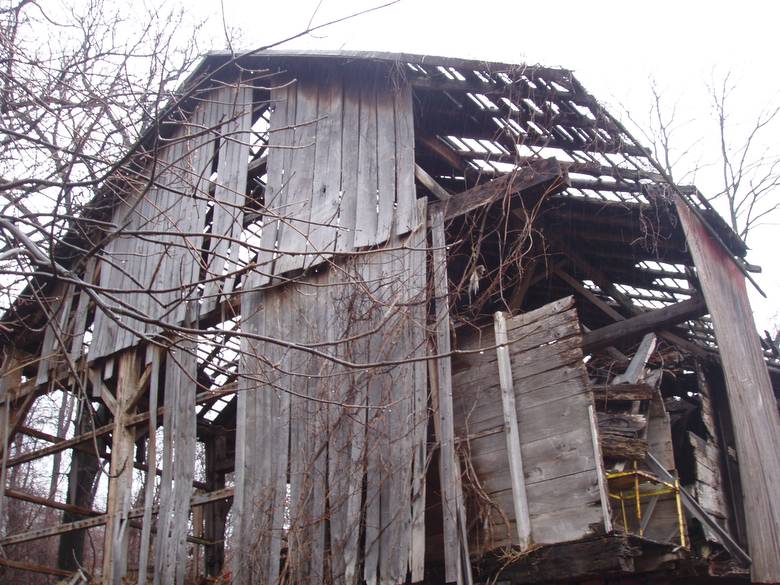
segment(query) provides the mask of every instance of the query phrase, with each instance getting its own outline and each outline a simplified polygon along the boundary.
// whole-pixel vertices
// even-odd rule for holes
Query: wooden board
[[[145,319],[181,324],[189,301],[197,299],[200,293],[197,283],[200,276],[201,252],[209,199],[208,184],[215,143],[214,136],[203,128],[212,128],[220,118],[222,105],[208,99],[197,106],[191,116],[190,124],[177,126],[168,141],[159,140],[156,160],[147,167],[148,183],[118,202],[111,220],[116,227],[100,258],[100,298],[108,307],[129,311],[140,318],[119,313],[112,315],[97,307],[88,359],[95,361],[137,344],[140,336],[157,334],[161,328]]]
[[[736,443],[751,559],[751,579],[756,582],[780,582],[780,500],[775,496],[780,482],[780,416],[757,334],[748,298],[744,276],[724,250],[713,239],[700,221],[683,202],[676,200],[677,208],[712,320],[720,352]]]

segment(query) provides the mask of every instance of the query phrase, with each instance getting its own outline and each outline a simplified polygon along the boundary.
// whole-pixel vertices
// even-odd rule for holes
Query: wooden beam
[[[751,580],[761,583],[780,582],[780,499],[776,496],[780,485],[780,416],[748,299],[745,278],[730,256],[688,206],[678,199],[676,205],[696,267],[702,291],[710,307],[715,334],[720,351],[729,407],[732,419],[742,488],[749,549],[752,558]]]
[[[525,551],[531,545],[531,524],[525,482],[517,419],[517,411],[511,365],[508,347],[508,339],[505,315],[501,312],[496,312],[494,316],[494,325],[497,357],[504,423],[504,432],[506,440],[508,461],[511,481],[512,497],[518,541],[521,550]]]
[[[10,467],[25,463],[71,448],[90,442],[96,437],[111,433],[115,427],[112,423],[97,428],[91,431],[66,440],[59,439],[58,443],[50,446],[23,454],[7,462],[7,466]],[[234,393],[236,389],[236,384],[232,383],[221,389],[204,391],[197,395],[195,402],[197,404],[210,400],[216,397]],[[148,422],[150,412],[143,412],[126,417],[126,426],[136,426]],[[156,412],[158,417],[163,416],[165,411],[164,407],[159,407]],[[137,466],[138,469],[146,470],[145,466]],[[201,485],[193,484],[197,487],[202,487]]]
[[[436,352],[444,356],[436,360],[436,387],[438,410],[440,457],[440,479],[441,483],[445,563],[445,578],[448,583],[471,584],[471,574],[468,554],[458,458],[455,443],[452,391],[450,320],[446,249],[443,210],[432,210],[429,215],[431,226],[435,309]]]
[[[119,356],[114,413],[114,427],[112,432],[111,455],[106,513],[107,518],[104,541],[102,577],[105,582],[121,583],[127,570],[128,516],[130,505],[134,458],[135,438],[132,426],[127,424],[127,404],[138,386],[139,376],[136,354],[136,347],[131,347]]]
[[[540,191],[544,194],[550,195],[564,190],[568,184],[568,178],[556,159],[540,159],[536,164],[525,167],[474,187],[456,195],[450,196],[445,201],[430,205],[433,210],[441,208],[445,221],[496,202],[504,197],[531,190]]]
[[[653,395],[653,388],[647,384],[641,383],[625,384],[615,384],[604,386],[593,387],[594,397],[596,401],[623,401],[650,400]]]
[[[8,497],[19,500],[60,510],[67,511],[85,516],[99,516],[104,513],[98,511],[71,504],[63,503],[51,500],[16,490],[6,489],[4,494]]]
[[[18,570],[63,577],[69,577],[73,575],[73,573],[62,569],[54,568],[36,564],[10,560],[0,558],[0,566],[2,566]]]
[[[454,169],[462,171],[466,168],[466,162],[455,151],[447,146],[441,141],[434,137],[422,136],[418,134],[415,138],[418,143],[441,160]]]
[[[699,317],[707,312],[706,305],[701,297],[695,297],[683,302],[674,304],[661,309],[646,312],[592,331],[583,336],[583,350],[592,351],[623,342],[632,340],[652,331],[657,331],[686,320],[693,319]]]
[[[432,177],[421,167],[417,164],[415,164],[415,176],[419,182],[431,192],[435,197],[441,201],[446,201],[451,197],[450,193],[447,191]]]
[[[0,546],[22,543],[58,535],[63,533],[86,529],[105,524],[109,518],[105,513],[95,517],[55,526],[32,530],[8,536],[0,540]],[[226,488],[217,491],[196,495],[191,498],[190,507],[202,506],[212,502],[229,499],[233,497],[234,492],[233,488]],[[128,518],[135,519],[143,517],[144,508],[135,508],[128,513]],[[157,505],[153,512],[159,512]]]

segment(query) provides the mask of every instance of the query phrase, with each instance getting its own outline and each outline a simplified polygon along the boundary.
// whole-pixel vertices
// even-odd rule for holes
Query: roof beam
[[[481,184],[451,197],[447,201],[431,204],[431,210],[442,209],[444,220],[447,221],[493,203],[508,195],[510,196],[533,189],[547,195],[562,191],[568,186],[568,179],[557,160],[552,158],[541,160],[534,164]]]
[[[622,321],[619,321],[588,333],[583,336],[583,351],[592,351],[638,338],[647,333],[654,332],[690,319],[694,319],[703,315],[708,311],[706,305],[701,297],[697,297],[656,310],[646,312]]]

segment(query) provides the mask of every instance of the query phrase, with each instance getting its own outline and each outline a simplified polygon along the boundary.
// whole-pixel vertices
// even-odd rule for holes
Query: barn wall
[[[237,524],[235,583],[275,582],[278,577],[286,501],[289,492],[288,568],[294,581],[355,583],[362,554],[366,583],[404,583],[408,569],[420,579],[425,547],[418,541],[425,531],[422,510],[426,458],[427,382],[425,361],[407,361],[426,356],[425,223],[404,238],[393,237],[385,248],[319,269],[302,281],[242,296],[243,330],[260,338],[246,341],[241,366],[236,455],[236,496],[234,512]],[[369,364],[355,369],[348,363]]]
[[[185,316],[187,302],[202,300],[199,310],[206,311],[214,306],[222,283],[210,282],[202,292],[196,283],[223,275],[231,248],[235,259],[237,244],[228,238],[236,238],[242,228],[243,204],[246,187],[246,170],[249,153],[249,130],[252,107],[252,91],[250,87],[236,86],[216,89],[199,99],[186,123],[179,124],[170,138],[160,141],[157,157],[146,170],[147,182],[118,203],[112,218],[116,230],[105,247],[99,263],[99,285],[106,290],[99,296],[108,309],[119,308],[117,315],[109,315],[99,306],[96,312],[89,358],[91,362],[138,343],[138,334],[151,335],[159,333],[159,327],[123,313],[128,311],[149,319],[181,324]],[[204,236],[211,230],[220,237],[210,237],[212,248],[203,256]],[[218,186],[212,194],[210,179],[216,169]]]
[[[265,249],[258,262],[261,271],[268,276],[319,264],[335,252],[347,252],[384,243],[394,234],[405,235],[417,222],[414,182],[414,133],[411,90],[406,83],[394,84],[382,73],[373,72],[365,77],[344,76],[335,69],[305,74],[271,91],[272,112],[266,198],[266,216],[262,242]]]

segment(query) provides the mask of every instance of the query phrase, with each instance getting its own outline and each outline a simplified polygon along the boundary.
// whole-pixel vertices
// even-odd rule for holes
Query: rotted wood
[[[647,441],[643,439],[600,429],[599,435],[601,448],[603,456],[610,459],[631,460],[643,461],[646,457],[648,448]]]
[[[616,384],[604,386],[598,386],[593,388],[595,402],[610,401],[635,401],[650,400],[653,395],[653,388],[647,384],[641,383],[636,384]]]
[[[509,582],[515,584],[545,583],[604,576],[631,573],[635,570],[635,561],[642,553],[641,549],[633,544],[625,536],[609,536],[600,538],[580,540],[575,542],[541,547],[524,554],[518,554],[513,558],[511,551],[500,557],[487,557],[479,564],[478,579],[488,582]]]

